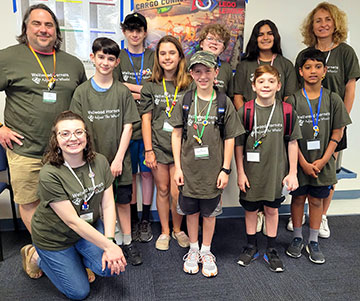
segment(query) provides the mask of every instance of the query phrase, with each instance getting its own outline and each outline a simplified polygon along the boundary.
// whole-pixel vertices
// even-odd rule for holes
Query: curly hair
[[[222,24],[209,24],[202,28],[199,35],[199,44],[206,39],[206,38],[209,33],[219,37],[220,39],[224,41],[224,49],[226,49],[231,38],[229,30]]]
[[[95,153],[93,149],[92,143],[85,123],[81,116],[68,110],[61,113],[57,116],[54,122],[52,127],[51,134],[48,146],[43,158],[42,161],[43,164],[48,163],[58,167],[64,164],[64,160],[62,152],[58,145],[57,136],[57,125],[60,121],[69,120],[80,120],[84,125],[85,130],[86,134],[87,143],[85,149],[83,150],[84,160],[89,163],[93,161],[95,157]]]
[[[258,78],[263,75],[263,74],[268,73],[272,75],[276,78],[279,83],[280,81],[280,75],[277,69],[274,67],[270,65],[261,65],[256,69],[254,73],[253,84],[255,84],[257,78]]]
[[[55,15],[51,9],[47,6],[44,4],[37,4],[29,7],[25,13],[23,18],[21,34],[16,38],[19,43],[22,44],[28,44],[28,40],[26,30],[27,32],[27,27],[29,20],[30,15],[33,10],[40,9],[47,11],[51,16],[54,22],[56,30],[56,38],[54,46],[55,50],[59,50],[61,46],[62,40],[59,23]]]
[[[258,38],[260,30],[264,25],[268,25],[270,28],[274,37],[274,40],[273,45],[271,50],[273,54],[277,54],[282,55],[281,43],[281,39],[277,28],[275,24],[270,20],[262,20],[255,24],[255,25],[252,31],[250,38],[246,47],[244,58],[250,61],[253,61],[257,59],[259,55],[260,51],[258,44],[257,38]]]
[[[315,7],[308,15],[304,21],[301,27],[301,33],[303,37],[303,43],[309,47],[315,46],[317,42],[317,38],[314,33],[313,28],[314,16],[318,11],[322,9],[328,12],[333,20],[335,29],[333,35],[333,42],[337,44],[341,43],[345,41],[347,37],[348,28],[347,23],[347,17],[344,11],[341,10],[336,6],[327,2],[322,2]]]
[[[160,39],[156,47],[154,61],[152,77],[150,79],[151,82],[155,82],[159,84],[162,80],[164,76],[164,71],[159,62],[159,51],[161,43],[170,43],[174,44],[178,52],[180,57],[180,61],[177,67],[176,73],[176,77],[174,80],[174,85],[179,87],[180,90],[186,89],[191,81],[189,74],[186,72],[187,64],[184,52],[180,43],[178,39],[170,35],[166,35]]]

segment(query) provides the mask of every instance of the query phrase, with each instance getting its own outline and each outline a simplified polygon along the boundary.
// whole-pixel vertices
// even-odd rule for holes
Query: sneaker
[[[308,245],[306,246],[306,250],[309,255],[309,260],[314,263],[318,264],[322,264],[325,263],[325,258],[319,247],[319,246],[318,242],[310,241]]]
[[[124,245],[123,244],[122,249],[127,260],[129,262],[134,266],[142,264],[142,259],[141,255],[139,251],[134,243],[130,243],[129,245]]]
[[[279,257],[277,250],[273,248],[268,248],[270,249],[267,249],[265,254],[264,255],[264,259],[269,265],[270,270],[273,272],[283,272],[284,270],[284,266],[280,258]]]
[[[322,219],[319,230],[319,237],[324,238],[329,238],[330,236],[330,230],[328,225],[328,221],[326,215],[322,215]]]
[[[218,270],[216,264],[216,259],[214,255],[210,252],[202,255],[200,253],[200,260],[202,264],[202,274],[206,277],[214,277],[218,274]]]
[[[139,238],[141,242],[149,242],[152,240],[153,236],[150,222],[146,220],[143,220],[139,225]]]
[[[190,246],[190,242],[189,238],[185,233],[184,231],[176,232],[173,231],[172,233],[172,237],[177,241],[180,247],[185,248],[189,247]]]
[[[256,260],[259,256],[259,253],[255,245],[247,245],[247,246],[243,248],[243,250],[238,259],[237,263],[240,265],[245,267],[249,265],[252,261]]]
[[[298,258],[302,256],[301,252],[304,246],[303,239],[299,237],[295,237],[290,244],[287,250],[286,249],[286,254],[291,257],[296,258]]]
[[[135,222],[131,222],[131,231],[132,241],[140,241],[139,236],[139,222],[137,221]]]
[[[257,227],[256,232],[261,232],[262,228],[263,228],[263,223],[265,226],[264,219],[265,217],[263,212],[261,211],[257,213]]]
[[[155,245],[156,249],[160,250],[165,251],[169,249],[169,243],[171,239],[171,237],[169,235],[165,234],[161,234],[158,238]]]
[[[290,216],[287,226],[287,230],[292,232],[293,230],[293,224],[292,219]],[[302,220],[302,225],[304,225],[306,220],[305,215],[304,213]]]
[[[184,255],[183,260],[184,260],[183,271],[189,274],[194,274],[198,273],[199,269],[199,265],[198,264],[200,260],[200,254],[198,249],[190,249],[188,253]]]

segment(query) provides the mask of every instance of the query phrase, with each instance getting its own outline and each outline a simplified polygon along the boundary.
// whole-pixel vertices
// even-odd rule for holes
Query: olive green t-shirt
[[[171,140],[171,136],[172,130],[166,124],[170,120],[166,113],[167,102],[162,82],[158,84],[154,82],[148,82],[144,84],[141,93],[141,106],[142,104],[141,115],[152,111],[152,145],[157,161],[163,164],[171,164],[174,162],[172,153]],[[175,94],[175,87],[172,81],[166,81],[166,89],[169,94],[168,97],[170,108],[172,105]],[[177,92],[176,103],[173,110],[178,106],[186,90],[182,90]]]
[[[181,152],[181,166],[184,176],[184,186],[180,187],[183,195],[189,197],[201,199],[209,199],[214,198],[223,192],[216,187],[218,176],[223,165],[224,155],[224,141],[221,137],[219,128],[215,123],[217,119],[218,102],[216,98],[213,101],[208,118],[209,124],[205,127],[202,138],[203,145],[208,146],[209,158],[197,160],[195,158],[194,147],[199,147],[198,143],[193,137],[193,135],[199,136],[193,124],[196,124],[200,134],[203,126],[202,123],[204,121],[210,102],[198,98],[198,121],[195,123],[195,114],[194,91],[192,94],[193,101],[189,112],[187,126],[187,139],[182,141]],[[224,139],[230,139],[235,137],[244,133],[245,131],[242,125],[238,120],[238,116],[230,99],[227,96],[224,123]],[[170,123],[175,127],[183,127],[183,107],[181,102],[175,109],[174,113],[170,119]]]
[[[144,54],[143,61],[143,65],[142,78],[140,73],[141,69],[142,54],[132,54],[131,58],[134,65],[131,64],[128,53],[124,48],[120,52],[120,64],[113,70],[114,78],[119,80],[124,83],[138,84],[136,80],[136,77],[139,82],[141,78],[140,84],[142,85],[152,76],[152,72],[154,61],[154,52],[150,49],[145,49]],[[141,129],[141,121],[140,121],[133,124],[133,128],[132,139],[137,140],[142,138]],[[135,101],[139,110],[139,100],[135,100]],[[136,71],[136,76],[135,75]]]
[[[345,43],[342,43],[330,51],[330,56],[328,51],[324,53],[329,57],[327,63],[328,70],[325,78],[322,82],[323,86],[333,92],[335,92],[344,100],[345,93],[345,89],[347,82],[351,79],[359,80],[360,76],[360,71],[359,62],[355,52],[352,47]],[[298,80],[302,87],[303,80],[299,73],[299,67],[301,63],[302,57],[304,52],[309,49],[314,49],[314,47],[310,47],[301,51],[298,55],[296,59],[295,67]]]
[[[256,98],[256,94],[252,88],[252,82],[254,77],[254,73],[257,68],[262,65],[270,65],[270,62],[264,62],[260,61],[260,66],[257,61],[242,60],[237,66],[236,71],[234,78],[234,94],[243,95],[245,102]],[[293,65],[290,61],[281,55],[278,54],[274,60],[273,65],[278,71],[280,75],[281,87],[280,91],[276,92],[276,98],[279,99],[284,100],[284,97],[289,96],[296,92],[298,88],[296,76]]]
[[[47,100],[43,100],[43,91],[47,91],[47,80],[37,60],[26,44],[19,44],[0,51],[0,91],[5,91],[6,97],[4,116],[6,126],[24,137],[22,146],[13,143],[15,153],[28,157],[41,158],[48,143],[51,131],[52,124],[56,116],[61,112],[69,108],[71,99],[74,91],[82,82],[86,81],[86,77],[84,67],[80,60],[69,54],[60,50],[56,52],[56,83],[52,92],[56,92],[56,99],[51,101]],[[45,55],[37,54],[47,73],[50,79],[54,69],[53,55]]]
[[[332,134],[332,130],[338,129],[351,123],[350,118],[342,101],[339,95],[324,88],[322,96],[318,123],[319,129],[319,134],[317,138],[320,140],[320,149],[314,150],[307,150],[307,141],[314,139],[313,123],[308,103],[301,90],[298,91],[287,99],[287,102],[292,104],[298,115],[299,123],[303,138],[299,142],[299,147],[307,162],[311,163],[322,158],[328,146]],[[335,184],[337,182],[335,160],[333,155],[318,175],[318,178],[314,178],[305,174],[299,164],[298,167],[298,178],[300,186],[310,185],[315,186],[326,186]],[[315,121],[318,108],[319,98],[309,100],[311,105]]]
[[[97,221],[100,216],[99,208],[101,204],[104,191],[112,185],[113,179],[108,163],[105,157],[100,154],[96,154],[94,161],[90,163],[91,168],[95,175],[95,190],[89,175],[89,168],[87,163],[80,167],[72,168],[84,187],[84,190],[69,169],[63,165],[57,167],[50,164],[45,164],[40,172],[38,194],[40,203],[33,216],[31,224],[33,245],[41,249],[54,251],[68,248],[75,244],[81,237],[63,222],[50,206],[50,203],[60,201],[69,200],[79,216],[84,212],[81,208],[83,204],[85,196],[89,197],[94,190],[94,194],[88,202],[89,208],[86,212],[93,212],[93,224]]]
[[[253,146],[255,142],[255,123],[251,132],[245,140],[245,135],[239,136],[236,140],[236,146],[244,145],[244,170],[251,186],[246,193],[240,191],[240,198],[249,201],[273,201],[281,197],[282,187],[282,182],[284,178],[288,173],[289,166],[286,145],[284,138],[284,124],[282,104],[280,100],[276,100],[276,106],[265,138],[262,139],[262,143],[256,149],[260,154],[260,162],[247,162],[247,152],[253,150]],[[257,136],[263,134],[273,106],[263,107],[255,104],[257,123]],[[290,136],[290,141],[302,138],[296,113],[293,108],[293,117],[292,132]],[[238,111],[240,121],[243,123],[244,117],[244,108]]]
[[[111,87],[106,92],[97,92],[91,85],[90,79],[76,89],[70,107],[72,111],[80,115],[84,118],[87,127],[93,140],[95,150],[105,156],[110,164],[114,159],[119,146],[124,124],[131,124],[140,120],[138,112],[133,98],[129,89],[118,81],[114,81]],[[123,170],[118,184],[124,185],[128,185],[132,183],[132,177],[130,151],[128,149],[123,160]]]

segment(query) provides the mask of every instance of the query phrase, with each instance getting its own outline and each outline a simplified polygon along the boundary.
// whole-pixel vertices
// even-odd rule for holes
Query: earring
[[[61,154],[62,151],[61,148],[57,147],[57,153],[60,154]]]

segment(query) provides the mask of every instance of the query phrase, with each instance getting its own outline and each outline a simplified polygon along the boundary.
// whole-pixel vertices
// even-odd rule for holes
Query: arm
[[[63,200],[65,201],[54,202],[50,203],[50,206],[63,222],[80,236],[104,250],[104,253],[102,261],[102,268],[105,269],[107,261],[108,266],[111,270],[112,275],[114,273],[118,274],[125,270],[126,261],[122,252],[121,248],[108,239],[88,223],[81,219],[77,214],[74,208],[69,200]]]
[[[319,159],[314,161],[313,164],[321,171],[322,169],[327,163],[330,159],[334,152],[337,146],[337,143],[334,141],[330,140],[327,147],[325,152],[322,158]],[[339,129],[333,129],[332,132],[331,139],[335,140],[339,142],[341,140],[343,133],[344,127],[343,127]]]
[[[13,148],[12,142],[14,142],[21,146],[24,144],[18,139],[24,139],[24,137],[16,132],[11,130],[11,129],[4,125],[0,128],[0,143],[3,147],[5,150],[8,146],[10,149],[14,149]]]
[[[147,166],[152,169],[156,168],[157,164],[155,154],[152,149],[152,136],[151,127],[152,113],[151,111],[142,115],[142,134],[144,143],[145,153],[145,160],[146,166]]]
[[[299,164],[305,174],[314,178],[315,178],[319,177],[316,175],[321,171],[316,166],[311,163],[307,162],[300,149],[300,147],[298,151],[298,156]]]
[[[237,110],[238,110],[244,105],[243,96],[244,95],[236,94],[234,96],[234,105],[236,109]]]
[[[105,190],[102,199],[101,205],[103,214],[104,230],[104,235],[108,238],[113,238],[115,234],[116,213],[115,208],[115,204],[113,192],[112,185],[110,187]]]
[[[122,132],[119,146],[116,154],[114,159],[111,164],[111,171],[114,177],[118,176],[122,174],[123,162],[124,157],[129,145],[132,133],[132,124],[125,124],[123,128],[123,132]]]
[[[349,114],[350,114],[353,104],[355,97],[355,93],[356,83],[355,79],[350,79],[347,83],[345,87],[345,93],[344,100],[344,104],[348,113]]]
[[[124,82],[123,84],[129,88],[129,89],[132,93],[133,98],[136,100],[140,99],[140,96],[141,90],[143,86],[141,85],[133,84]]]
[[[229,138],[224,141],[224,155],[223,168],[228,169],[230,169],[231,161],[233,154],[235,142],[235,138]],[[229,178],[229,175],[224,172],[225,171],[220,171],[220,172],[217,179],[217,188],[219,189],[223,189],[227,186]]]
[[[240,190],[246,193],[246,188],[250,188],[250,185],[247,177],[244,170],[244,166],[243,162],[244,158],[243,153],[244,146],[236,146],[235,149],[235,159],[237,168],[238,180],[238,185]]]
[[[174,160],[175,168],[174,179],[178,187],[184,185],[184,180],[183,173],[181,167],[181,148],[182,130],[184,130],[180,127],[181,128],[174,128],[173,130],[171,139],[173,156]]]
[[[298,150],[299,152],[298,144],[297,140],[293,140],[288,142],[288,152],[289,168],[289,172],[287,176],[283,179],[283,185],[287,185],[289,191],[293,191],[297,189],[299,185],[298,183],[297,174]]]

